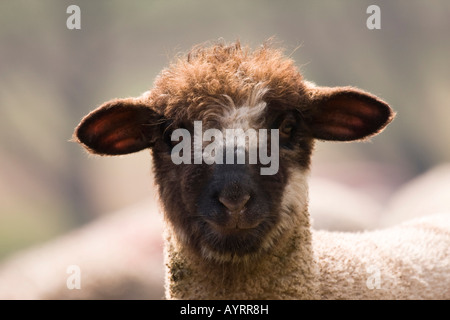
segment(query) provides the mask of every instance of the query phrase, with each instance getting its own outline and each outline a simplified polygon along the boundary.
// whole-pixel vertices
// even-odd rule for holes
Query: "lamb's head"
[[[268,46],[252,51],[235,43],[231,45],[218,44],[208,47],[195,47],[188,55],[177,60],[157,78],[153,89],[137,98],[117,99],[107,102],[85,117],[76,130],[74,137],[92,153],[104,155],[118,155],[151,148],[155,175],[166,218],[173,228],[179,241],[198,255],[220,261],[237,261],[269,251],[285,231],[293,226],[295,216],[307,212],[307,192],[303,177],[308,171],[314,139],[345,141],[365,139],[381,131],[393,119],[393,113],[386,103],[372,95],[352,87],[330,88],[319,87],[303,80],[292,60],[283,56],[281,52]]]

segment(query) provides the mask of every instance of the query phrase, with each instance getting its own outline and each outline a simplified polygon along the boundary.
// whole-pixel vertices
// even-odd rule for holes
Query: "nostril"
[[[250,199],[250,195],[246,194],[242,195],[243,196],[233,198],[222,196],[219,197],[219,201],[228,209],[232,212],[238,212],[242,210],[249,200]]]

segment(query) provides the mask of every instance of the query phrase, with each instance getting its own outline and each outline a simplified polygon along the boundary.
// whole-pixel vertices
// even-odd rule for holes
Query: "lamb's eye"
[[[177,128],[175,124],[174,123],[170,121],[171,122],[166,122],[163,127],[163,136],[164,140],[169,147],[171,148],[175,145],[178,143],[176,141],[172,141],[171,138],[173,131]]]
[[[188,129],[192,127],[190,126],[186,123],[177,123],[171,122],[164,128],[163,129],[163,134],[164,140],[169,147],[172,148],[179,143],[185,138],[187,137],[185,133],[192,134],[192,130]],[[181,129],[182,131],[179,130]]]
[[[289,117],[289,118],[284,119],[282,123],[280,124],[279,129],[280,138],[284,138],[285,139],[290,138],[293,133],[294,129],[295,129],[296,125],[295,121]]]
[[[174,147],[178,142],[179,141],[172,141],[172,135],[173,131],[171,130],[169,130],[165,132],[164,138],[166,142],[170,148]]]
[[[171,138],[172,130],[165,130],[163,136],[163,138],[166,144],[171,148],[174,146],[173,141],[172,143]]]

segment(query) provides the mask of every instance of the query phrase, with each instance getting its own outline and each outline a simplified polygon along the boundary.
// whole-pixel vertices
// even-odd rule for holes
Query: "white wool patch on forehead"
[[[229,107],[223,115],[221,119],[224,128],[235,129],[243,129],[244,131],[250,128],[257,129],[258,125],[263,121],[267,105],[263,99],[268,90],[268,88],[257,83],[252,91],[246,102],[240,106],[236,106],[230,97],[227,97],[230,103]]]
[[[268,89],[259,84],[256,84],[250,94],[246,101],[243,105],[237,106],[231,98],[227,96],[228,104],[226,110],[220,118],[219,120],[222,126],[222,130],[227,131],[233,131],[237,135],[233,137],[232,133],[229,140],[228,135],[224,132],[224,141],[219,142],[218,144],[225,143],[227,148],[234,149],[235,145],[237,147],[238,153],[245,152],[249,152],[249,150],[253,150],[252,154],[254,154],[258,148],[258,134],[255,130],[259,130],[263,121],[267,105],[263,98]]]
[[[235,163],[235,156],[238,164],[245,164],[243,163],[255,164],[259,161],[265,165],[270,164],[269,168],[264,168],[262,174],[275,174],[278,170],[278,130],[270,130],[262,127],[265,117],[267,104],[263,99],[268,89],[262,85],[256,84],[251,91],[245,102],[241,105],[237,106],[231,97],[226,95],[221,96],[227,101],[216,101],[222,108],[220,108],[221,112],[214,113],[216,121],[220,123],[219,128],[210,127],[204,130],[199,123],[194,124],[194,133],[197,143],[194,142],[194,151],[197,151],[197,155],[202,154],[202,158],[207,164],[220,163]],[[201,157],[197,156],[197,163],[201,163]],[[267,149],[270,142],[271,148]],[[270,154],[265,152],[270,149]]]
[[[266,106],[266,102],[261,102],[256,105],[252,106],[245,105],[240,107],[231,109],[230,111],[225,114],[221,120],[224,128],[233,129],[243,129],[244,131],[250,128],[257,129],[256,127],[261,121],[264,117]]]

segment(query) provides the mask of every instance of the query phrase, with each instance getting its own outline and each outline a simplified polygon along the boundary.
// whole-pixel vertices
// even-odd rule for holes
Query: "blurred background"
[[[305,78],[324,86],[352,85],[367,90],[387,101],[399,115],[384,133],[368,143],[318,143],[313,159],[312,176],[315,182],[311,197],[322,192],[314,189],[325,178],[332,191],[335,183],[363,195],[379,208],[387,206],[397,191],[409,181],[450,160],[449,138],[450,134],[450,2],[446,0],[346,1],[297,1],[180,0],[120,1],[116,0],[76,1],[47,0],[37,1],[0,1],[0,263],[16,252],[55,239],[100,217],[151,197],[154,193],[149,152],[145,151],[124,157],[104,158],[88,156],[77,144],[70,142],[73,130],[83,116],[106,100],[116,97],[136,96],[149,89],[158,73],[175,54],[188,51],[192,45],[221,38],[230,42],[238,39],[254,48],[272,36],[297,63]],[[77,4],[81,10],[81,30],[70,30],[66,28],[67,6]],[[365,23],[370,16],[365,9],[374,3],[381,8],[381,30],[369,30]]]

